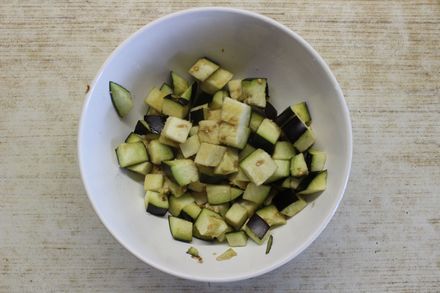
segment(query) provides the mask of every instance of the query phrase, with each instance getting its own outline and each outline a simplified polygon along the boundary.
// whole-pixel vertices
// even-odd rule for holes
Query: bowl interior
[[[319,57],[302,39],[274,21],[252,13],[229,9],[216,9],[212,8],[187,11],[168,16],[146,26],[126,41],[110,56],[97,77],[84,107],[79,136],[79,158],[83,180],[90,199],[97,213],[110,232],[130,251],[144,261],[162,270],[185,278],[209,281],[229,281],[255,276],[273,269],[293,258],[312,242],[324,228],[332,216],[343,194],[348,176],[351,158],[351,128],[347,109],[340,89],[327,67]],[[220,254],[227,248],[226,244],[210,244],[196,240],[191,244],[173,241],[170,235],[166,217],[160,218],[147,214],[144,209],[142,181],[135,181],[132,176],[118,167],[114,151],[115,147],[123,141],[146,110],[142,100],[153,86],[159,86],[168,78],[170,69],[186,76],[186,71],[200,56],[208,56],[235,74],[235,78],[254,77],[268,77],[271,101],[280,111],[292,103],[306,100],[310,109],[317,138],[317,146],[328,153],[328,189],[313,203],[283,226],[273,231],[274,241],[270,255],[265,255],[265,245],[257,246],[250,239],[247,247],[235,249],[239,255],[229,261],[217,262],[213,253]],[[126,119],[118,118],[109,98],[108,85],[109,80],[122,84],[135,95],[135,107]],[[198,248],[204,260],[202,266],[184,253],[192,245]]]

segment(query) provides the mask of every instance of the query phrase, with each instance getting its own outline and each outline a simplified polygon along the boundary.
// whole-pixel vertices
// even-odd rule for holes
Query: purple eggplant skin
[[[227,181],[228,177],[224,175],[213,174],[213,175],[202,173],[204,172],[199,172],[199,180],[201,183],[210,184],[218,184],[223,183]]]
[[[276,208],[280,211],[297,201],[298,201],[298,198],[293,190],[289,189],[286,189],[277,194],[272,200],[272,204],[274,204]]]
[[[149,129],[144,121],[139,120],[137,123],[133,132],[136,134],[140,135],[144,135],[150,133],[150,129]]]
[[[289,120],[293,118],[293,116],[296,116],[291,107],[289,106],[280,114],[274,119],[275,123],[279,124],[278,125],[278,126],[283,127]]]
[[[174,102],[179,104],[183,106],[187,106],[189,103],[189,101],[185,99],[173,94],[170,94],[166,96],[165,95],[164,99],[168,99],[174,101]]]
[[[287,139],[293,143],[307,130],[307,126],[295,115],[282,127],[282,129]]]
[[[194,107],[202,105],[211,102],[213,98],[213,96],[206,93],[200,90],[193,94],[196,95],[191,99],[192,107]],[[201,88],[199,87],[198,87],[199,89]]]
[[[178,217],[188,221],[190,222],[194,222],[195,220],[185,212],[182,210],[179,215]]]
[[[271,103],[267,102],[266,104],[265,111],[264,109],[266,118],[268,118],[272,120],[275,120],[277,117],[277,111],[276,109]]]
[[[190,120],[193,124],[194,125],[198,125],[200,121],[204,120],[205,119],[204,114],[204,109],[202,108],[192,111],[191,110],[189,114]]]
[[[168,116],[156,115],[146,115],[145,114],[144,119],[150,128],[150,132],[154,134],[160,134],[162,131],[164,127],[167,117]]]
[[[156,206],[149,203],[146,210],[149,213],[158,216],[163,216],[167,213],[168,209],[164,208],[161,208]]]
[[[319,171],[317,172],[312,172],[306,177],[301,181],[296,190],[299,191],[301,191],[307,189],[308,186],[315,177],[325,171]]]
[[[249,220],[246,225],[259,239],[263,239],[263,238],[269,229],[270,227],[268,223],[266,221],[256,214],[254,214]]]
[[[248,144],[256,148],[260,148],[270,154],[273,154],[275,146],[270,142],[261,136],[255,133],[251,133],[248,140]]]

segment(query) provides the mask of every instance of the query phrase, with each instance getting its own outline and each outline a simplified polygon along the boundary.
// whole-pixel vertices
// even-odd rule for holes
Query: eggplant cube
[[[266,152],[261,149],[257,149],[240,163],[240,166],[244,172],[254,184],[259,185],[263,184],[268,178],[274,174],[277,168],[276,164],[270,156]]]
[[[225,122],[234,125],[249,126],[249,123],[251,115],[251,108],[250,106],[230,98],[226,97],[224,100],[221,115],[221,119]]]
[[[166,121],[165,125],[163,129],[163,134],[168,138],[172,140],[180,143],[184,143],[186,140],[188,136],[190,130],[192,126],[191,122],[175,117],[168,117]]]
[[[200,81],[204,81],[216,71],[219,67],[218,65],[206,58],[201,58],[190,68],[188,72],[195,78]]]
[[[229,209],[225,215],[225,219],[227,223],[231,225],[236,230],[240,229],[247,219],[248,218],[248,214],[246,209],[238,203],[234,203]]]
[[[188,158],[196,154],[198,151],[200,147],[200,144],[199,137],[196,135],[192,136],[190,136],[185,142],[179,145],[180,149],[182,153],[185,158]]]
[[[199,150],[195,158],[195,163],[204,166],[211,167],[215,167],[220,164],[221,161],[225,152],[226,152],[226,147],[207,143],[201,143]]]
[[[219,145],[220,144],[219,137],[219,125],[217,121],[209,120],[203,120],[199,122],[199,127],[198,134],[200,142],[204,143],[202,142]]]
[[[245,147],[250,134],[250,128],[243,126],[238,125],[236,126],[224,122],[220,124],[220,131],[219,135],[220,143],[233,147],[240,149],[242,149]]]
[[[228,82],[228,88],[231,98],[237,100],[241,100],[242,96],[242,88],[241,83],[243,82],[239,79],[235,80],[232,80]]]
[[[213,94],[221,89],[232,79],[233,75],[232,73],[222,68],[217,69],[212,75],[202,82],[201,87],[202,91],[203,91],[209,94]]]
[[[266,118],[262,122],[258,128],[256,132],[259,135],[267,140],[273,144],[275,144],[280,136],[281,132],[281,130],[276,123],[271,120]]]
[[[225,153],[219,165],[215,168],[214,173],[217,174],[227,175],[239,171],[238,162],[238,151],[234,149],[230,148],[228,148]]]
[[[162,162],[162,167],[165,173],[176,182],[181,186],[184,186],[193,182],[197,182],[199,179],[198,172],[197,168],[192,160],[188,159],[177,159],[175,160]]]

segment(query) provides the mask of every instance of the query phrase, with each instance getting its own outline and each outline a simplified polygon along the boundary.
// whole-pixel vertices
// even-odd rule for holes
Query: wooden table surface
[[[263,1],[151,1],[137,0],[115,1],[0,1],[0,292],[53,291],[103,292],[160,291],[219,291],[234,292],[317,291],[350,292],[354,291],[439,292],[440,288],[440,43],[440,2],[424,0],[398,1],[291,1],[285,0]],[[97,71],[114,48],[131,34],[150,21],[168,13],[191,7],[212,5],[241,7],[261,13],[286,25],[304,37],[329,64],[342,88],[351,112],[354,140],[354,152],[351,176],[345,196],[333,220],[317,240],[297,258],[275,271],[254,279],[226,284],[198,283],[172,277],[145,264],[125,250],[106,230],[93,211],[81,182],[76,156],[76,136],[86,85],[92,81]]]

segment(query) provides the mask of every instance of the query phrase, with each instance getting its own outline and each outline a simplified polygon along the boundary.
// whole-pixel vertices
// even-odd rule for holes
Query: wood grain
[[[440,1],[325,1],[195,1],[72,1],[55,1],[1,1],[0,9],[0,292],[52,291],[102,292],[154,291],[173,292],[216,291],[235,292],[318,291],[347,292],[357,291],[440,292],[440,114]],[[76,158],[76,132],[86,87],[111,51],[130,34],[157,17],[185,8],[210,5],[239,7],[255,11],[276,19],[304,37],[328,62],[340,83],[351,111],[354,137],[354,158],[351,177],[345,197],[334,218],[320,237],[301,255],[280,269],[252,280],[226,284],[195,283],[166,275],[141,262],[119,245],[105,229],[93,211],[81,183]]]

